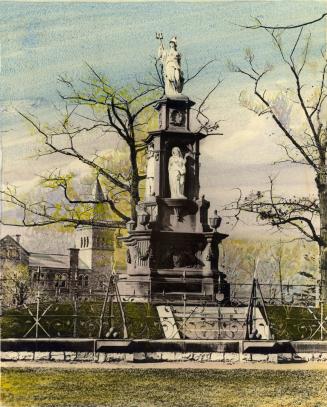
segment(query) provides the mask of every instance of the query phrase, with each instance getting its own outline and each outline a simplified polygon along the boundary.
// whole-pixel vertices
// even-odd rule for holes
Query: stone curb
[[[246,353],[200,352],[146,352],[124,353],[110,353],[100,352],[96,353],[90,352],[1,352],[1,361],[40,361],[63,362],[88,362],[105,363],[128,362],[148,363],[149,362],[184,362],[189,361],[202,362],[249,363],[261,362],[270,363],[307,362],[315,361],[316,362],[327,362],[327,353],[301,353],[297,354],[287,353],[274,354]]]

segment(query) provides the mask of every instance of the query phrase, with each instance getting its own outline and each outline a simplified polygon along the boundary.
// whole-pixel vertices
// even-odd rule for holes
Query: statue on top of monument
[[[168,50],[165,49],[162,40],[163,38],[162,33],[157,33],[155,38],[160,39],[160,46],[158,52],[158,57],[161,61],[163,66],[163,71],[165,86],[165,96],[175,96],[182,93],[184,81],[183,73],[181,69],[181,54],[177,50],[177,38],[173,37],[170,41]]]

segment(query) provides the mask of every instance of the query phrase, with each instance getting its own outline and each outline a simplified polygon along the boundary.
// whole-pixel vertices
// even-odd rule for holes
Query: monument
[[[172,38],[169,43],[169,49],[165,49],[162,40],[162,34],[157,34],[160,44],[158,56],[161,62],[165,87],[165,94],[155,107],[159,114],[159,128],[155,131],[150,132],[146,140],[147,150],[147,172],[145,198],[137,207],[137,224],[132,221],[128,222],[128,235],[122,239],[127,247],[127,274],[120,284],[122,294],[142,298],[155,298],[164,292],[165,295],[186,293],[215,300],[218,289],[224,293],[226,300],[229,295],[229,286],[225,280],[225,275],[218,270],[219,243],[228,236],[217,231],[221,221],[216,210],[210,219],[208,213],[210,203],[200,193],[199,172],[200,142],[207,135],[197,132],[192,132],[190,127],[192,107],[195,103],[182,93],[184,80],[181,68],[181,55],[177,50],[177,37]]]

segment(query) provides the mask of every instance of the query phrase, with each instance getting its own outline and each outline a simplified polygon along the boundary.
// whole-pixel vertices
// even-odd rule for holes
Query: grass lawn
[[[251,370],[209,370],[205,369],[187,370],[185,368],[156,370],[144,369],[121,369],[117,370],[85,369],[54,369],[2,368],[2,406],[8,407],[67,406],[77,407],[81,406],[96,407],[104,406],[139,407],[151,406],[160,407],[207,407],[211,406],[234,407],[327,407],[327,372],[303,370],[297,371]]]
[[[320,340],[320,335],[319,325],[320,317],[320,310],[313,308],[290,306],[285,305],[283,306],[270,306],[269,304],[266,308],[270,324],[271,324],[271,329],[275,339],[294,340],[311,339]],[[325,306],[324,312],[325,318],[327,314],[327,306]]]
[[[159,339],[164,337],[156,307],[150,304],[142,303],[131,303],[123,304],[129,338],[136,339],[146,338]],[[52,303],[50,310],[42,317],[41,323],[51,337],[72,337],[74,329],[73,307],[71,303]],[[101,301],[95,302],[84,302],[79,304],[76,322],[76,333],[78,338],[97,338],[99,330],[99,321],[103,304]],[[1,320],[1,330],[2,338],[22,338],[35,322],[26,309],[21,309],[13,308],[4,310]],[[112,309],[112,315],[109,311],[108,306],[103,320],[103,334],[104,338],[111,326],[116,329],[119,337],[123,338],[123,324],[118,303],[114,303]],[[34,303],[29,305],[32,314],[36,316],[36,307]],[[51,303],[42,303],[40,312],[41,314]],[[46,337],[46,333],[39,329],[39,337]],[[34,337],[35,329],[27,336]],[[108,321],[111,320],[110,326]]]
[[[320,339],[319,323],[320,315],[318,309],[308,309],[304,307],[282,306],[266,306],[268,316],[275,339],[299,340],[304,339]],[[136,303],[123,303],[129,339],[136,339],[147,338],[154,339],[160,339],[164,337],[156,307],[152,304]],[[74,330],[74,310],[71,303],[53,303],[51,309],[41,318],[41,324],[52,337],[72,337]],[[97,338],[99,330],[99,320],[102,309],[102,302],[83,302],[79,304],[76,322],[76,336],[82,338]],[[35,322],[26,309],[13,308],[4,310],[1,320],[1,326],[2,338],[22,338]],[[115,327],[119,338],[123,338],[123,325],[118,304],[114,303],[111,312],[107,307],[103,323],[103,338],[108,333],[111,327]],[[30,304],[31,313],[36,314],[35,304]],[[41,307],[41,313],[45,310],[49,303],[44,303]],[[39,337],[47,337],[43,331],[39,330]],[[32,337],[36,334],[34,329],[28,336]],[[327,315],[327,306],[324,314]]]

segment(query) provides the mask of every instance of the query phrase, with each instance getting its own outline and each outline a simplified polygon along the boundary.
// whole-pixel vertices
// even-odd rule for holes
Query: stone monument
[[[181,56],[177,49],[177,37],[170,39],[170,48],[166,50],[162,42],[162,34],[157,34],[160,44],[158,56],[162,62],[165,87],[165,94],[155,107],[159,114],[159,128],[155,131],[150,132],[146,140],[147,148],[147,173],[145,197],[137,209],[137,224],[131,220],[127,225],[129,234],[122,239],[127,247],[127,274],[125,279],[121,281],[121,294],[134,296],[138,298],[154,298],[162,293],[188,293],[214,300],[219,286],[227,299],[229,295],[229,285],[224,281],[225,275],[218,270],[218,245],[227,235],[216,232],[221,220],[215,211],[214,216],[208,219],[209,202],[200,194],[199,173],[200,141],[207,135],[190,130],[190,110],[195,103],[182,93],[184,80],[181,68]]]

